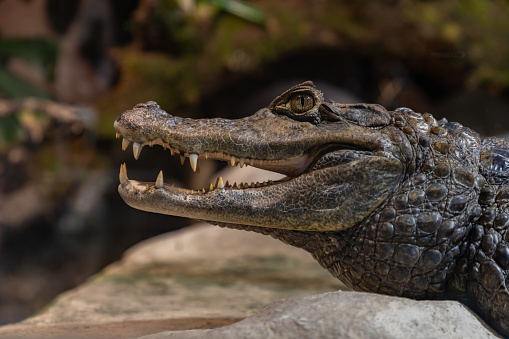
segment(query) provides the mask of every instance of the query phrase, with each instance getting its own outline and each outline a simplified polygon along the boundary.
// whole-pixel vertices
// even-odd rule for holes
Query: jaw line
[[[127,178],[127,171],[125,163],[120,166],[119,178],[120,182],[119,189],[131,194],[146,193],[152,190],[161,189],[173,194],[194,195],[204,195],[213,192],[217,194],[222,190],[235,190],[239,191],[251,189],[259,189],[287,182],[295,178],[287,176],[281,177],[279,172],[272,171],[266,175],[265,181],[259,183],[259,181],[248,183],[247,179],[234,181],[223,180],[222,175],[230,177],[237,177],[232,173],[221,173],[225,172],[238,170],[241,173],[238,169],[230,168],[223,169],[218,175],[220,175],[209,186],[202,189],[196,190],[177,187],[173,184],[164,183],[163,175],[161,170],[156,182],[148,182],[135,180]],[[256,180],[250,173],[249,180]],[[252,167],[259,171],[266,171],[257,167]]]
[[[209,186],[199,190],[188,189],[176,187],[174,185],[164,184],[163,177],[163,171],[160,172],[156,182],[147,182],[128,179],[127,174],[126,164],[121,165],[119,176],[120,182],[119,191],[121,188],[130,193],[145,193],[153,189],[162,189],[175,194],[193,194],[202,195],[220,189],[234,189],[239,190],[254,189],[258,189],[288,182],[301,176],[313,172],[312,165],[326,153],[331,150],[331,146],[335,148],[332,144],[321,148],[308,151],[302,155],[298,156],[294,156],[286,159],[270,160],[260,160],[256,159],[252,160],[250,166],[259,169],[279,174],[286,175],[286,177],[279,179],[260,182],[245,182],[238,184],[229,182],[219,177],[214,181]],[[232,167],[238,166],[249,165],[244,161],[239,161],[241,158],[229,155],[221,151],[207,152],[203,154],[194,154],[196,165],[199,159],[203,159],[224,161],[232,165]],[[180,154],[182,166],[184,163],[185,156],[191,159],[192,154],[175,151],[159,138],[158,138],[150,143],[138,144],[134,141],[133,148],[136,160],[145,144],[151,146],[155,144],[159,144],[171,150],[171,154]],[[337,150],[344,149],[339,147]]]
[[[286,174],[280,168],[290,163],[299,166],[290,171],[285,171],[295,173],[293,176],[289,175],[278,179],[271,179],[261,182],[242,182],[233,184],[219,176],[208,187],[197,190],[183,188],[164,183],[162,170],[160,173],[156,182],[148,182],[128,179],[127,174],[126,163],[122,164],[120,168],[119,178],[120,182],[119,188],[130,194],[146,193],[152,190],[162,189],[172,194],[193,195],[204,195],[212,192],[215,194],[221,194],[221,190],[238,190],[236,191],[261,189],[286,183],[306,175],[311,175],[315,170],[311,164],[316,162],[321,156],[312,157],[307,155],[283,160],[281,162],[269,163],[253,166],[251,167],[270,172],[273,174]],[[210,157],[207,159],[216,160],[220,159]],[[344,164],[337,164],[340,166],[346,165]],[[226,168],[232,170],[235,168]]]

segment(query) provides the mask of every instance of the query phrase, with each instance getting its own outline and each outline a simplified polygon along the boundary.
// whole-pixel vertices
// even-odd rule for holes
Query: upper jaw
[[[133,156],[138,159],[144,146],[161,145],[164,149],[169,149],[172,155],[180,155],[182,163],[188,158],[193,171],[199,171],[199,159],[211,159],[225,161],[234,166],[241,166],[248,165],[293,177],[302,174],[313,160],[306,149],[296,144],[288,147],[275,136],[268,145],[263,145],[264,140],[270,140],[272,132],[267,132],[266,137],[259,138],[266,131],[268,124],[265,118],[268,112],[275,120],[277,117],[263,109],[253,116],[238,120],[215,119],[193,120],[173,116],[163,111],[154,101],[143,104],[138,104],[132,110],[128,110],[118,117],[114,124],[117,134],[117,138],[123,137],[122,146],[123,151],[133,142]],[[282,123],[288,126],[289,122],[283,119]],[[254,123],[257,119],[260,124]]]
[[[144,146],[157,144],[169,149],[172,154],[180,155],[182,164],[188,157],[193,171],[199,171],[199,159],[216,159],[240,166],[248,165],[295,177],[305,172],[324,148],[333,145],[339,145],[368,151],[383,150],[392,146],[380,132],[368,130],[349,124],[336,123],[334,128],[315,126],[307,122],[297,122],[274,114],[268,109],[262,109],[252,116],[238,120],[212,119],[193,120],[173,116],[164,111],[154,101],[143,104],[139,104],[118,117],[114,125],[118,137],[123,136],[122,148],[126,149],[132,141],[134,157],[138,158]]]

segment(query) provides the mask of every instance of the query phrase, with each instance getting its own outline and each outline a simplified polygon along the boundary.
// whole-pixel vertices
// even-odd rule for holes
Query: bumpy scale
[[[199,159],[216,159],[240,166],[249,165],[281,173],[288,177],[275,182],[230,184],[219,177],[215,184],[198,191],[164,185],[162,171],[154,184],[128,180],[126,165],[121,165],[119,193],[128,205],[142,210],[203,220],[225,227],[248,230],[270,235],[284,242],[304,249],[336,277],[357,290],[423,299],[455,298],[469,305],[502,334],[509,335],[509,292],[507,288],[509,267],[509,142],[496,138],[480,138],[477,133],[457,123],[434,119],[430,114],[420,114],[404,107],[391,112],[378,105],[337,103],[324,98],[310,81],[294,87],[275,99],[269,106],[246,118],[236,120],[216,119],[193,120],[175,117],[165,112],[154,101],[138,105],[117,118],[115,125],[118,137],[123,136],[122,149],[133,143],[134,158],[138,158],[144,145],[160,144],[184,160],[188,156],[193,171],[199,170]]]

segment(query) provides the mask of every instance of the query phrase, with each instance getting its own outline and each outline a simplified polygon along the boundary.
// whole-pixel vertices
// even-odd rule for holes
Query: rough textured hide
[[[509,268],[508,228],[509,224],[509,143],[503,139],[491,138],[481,139],[477,133],[457,123],[434,119],[430,114],[419,114],[405,107],[389,112],[379,105],[357,104],[342,104],[326,100],[310,81],[287,91],[252,116],[237,120],[215,119],[194,120],[175,117],[165,112],[154,102],[139,105],[116,118],[115,129],[124,137],[123,148],[132,142],[136,159],[144,145],[160,144],[183,157],[189,157],[193,169],[199,168],[198,159],[209,158],[250,165],[285,174],[287,178],[274,182],[231,185],[221,179],[207,189],[194,191],[163,185],[162,174],[154,184],[128,180],[125,165],[121,168],[119,192],[127,204],[143,210],[200,219],[225,227],[249,230],[269,235],[310,252],[317,261],[339,279],[357,290],[423,299],[457,299],[471,306],[501,333],[509,336],[509,294],[506,284]]]

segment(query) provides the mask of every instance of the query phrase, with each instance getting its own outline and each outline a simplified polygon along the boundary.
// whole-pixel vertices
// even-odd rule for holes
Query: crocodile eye
[[[314,107],[314,100],[313,96],[307,93],[295,93],[290,99],[290,109],[295,113],[303,113],[308,111]]]

